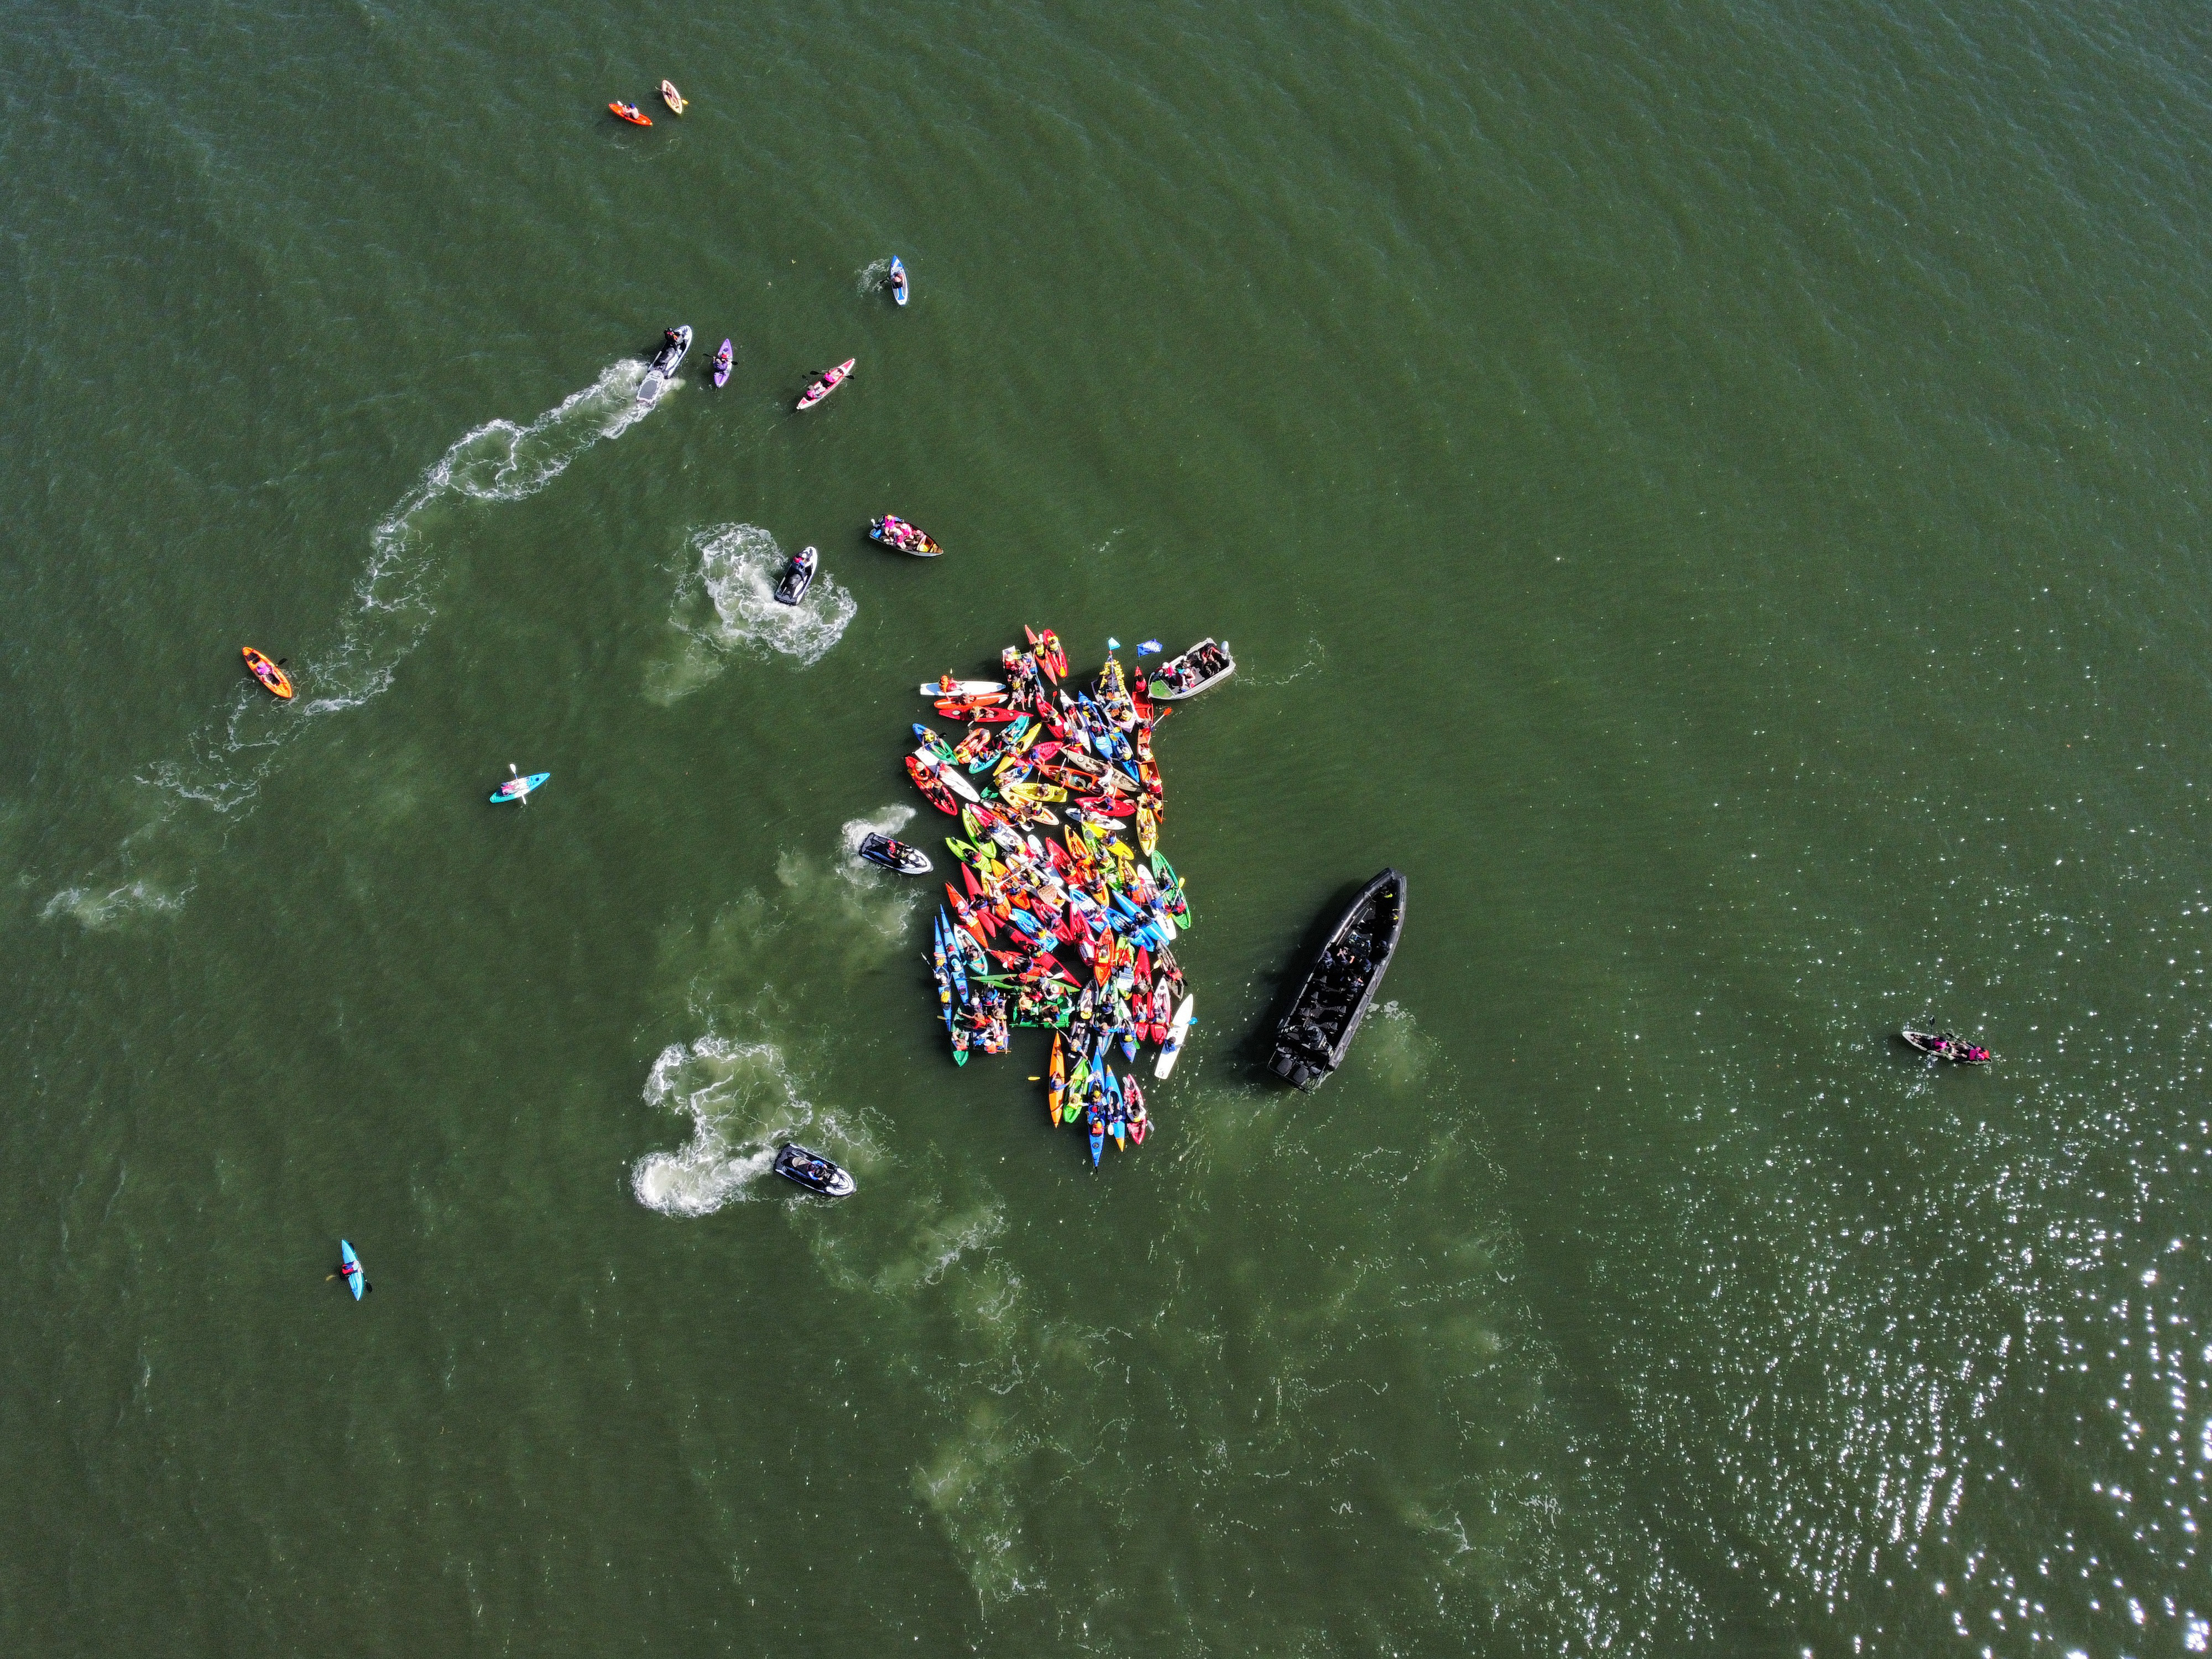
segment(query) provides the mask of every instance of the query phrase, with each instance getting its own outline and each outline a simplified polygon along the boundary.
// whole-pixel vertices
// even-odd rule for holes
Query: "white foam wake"
[[[167,798],[155,817],[127,837],[114,862],[127,869],[143,861],[162,862],[155,846],[139,847],[181,806],[198,804],[227,817],[250,805],[281,748],[319,718],[362,704],[390,687],[398,667],[422,639],[435,615],[430,592],[438,566],[434,532],[443,514],[465,503],[522,500],[545,488],[591,446],[617,436],[649,411],[635,398],[645,365],[632,359],[611,364],[592,382],[526,424],[496,419],[472,430],[450,447],[370,532],[371,556],[354,589],[357,603],[343,620],[336,643],[325,652],[293,657],[290,672],[303,692],[296,706],[281,705],[242,680],[221,715],[191,738],[189,756],[154,763],[137,775]],[[53,895],[41,915],[69,915],[92,927],[108,924],[123,909],[175,910],[191,885],[186,878],[158,902],[130,895],[155,892],[141,878],[118,881],[88,878]]]
[[[672,702],[719,675],[732,652],[787,656],[810,667],[834,647],[857,612],[857,601],[820,566],[805,597],[798,605],[781,605],[773,595],[788,565],[788,556],[768,530],[737,522],[694,530],[688,543],[694,557],[678,584],[670,621],[690,648],[654,669],[653,693],[660,701]]]
[[[709,1035],[688,1044],[672,1044],[662,1051],[649,1073],[643,1097],[651,1107],[684,1113],[692,1123],[692,1139],[678,1151],[649,1152],[632,1167],[632,1186],[638,1202],[665,1214],[699,1218],[753,1195],[757,1183],[769,1176],[778,1146],[818,1122],[813,1108],[800,1096],[774,1043],[738,1043]]]

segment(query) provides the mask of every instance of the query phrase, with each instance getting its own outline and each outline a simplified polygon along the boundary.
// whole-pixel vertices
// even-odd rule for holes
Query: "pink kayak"
[[[834,369],[824,372],[816,382],[807,389],[797,404],[797,409],[803,410],[820,402],[848,378],[855,368],[857,359],[850,359]]]

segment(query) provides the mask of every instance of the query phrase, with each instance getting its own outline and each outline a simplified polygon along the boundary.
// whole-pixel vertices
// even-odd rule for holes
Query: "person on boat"
[[[360,1270],[358,1263],[355,1261],[345,1261],[341,1264],[339,1273],[342,1279],[348,1279],[358,1273]]]

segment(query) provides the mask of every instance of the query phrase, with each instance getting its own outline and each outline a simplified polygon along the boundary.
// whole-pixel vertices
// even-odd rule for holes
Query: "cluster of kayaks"
[[[931,964],[955,1061],[1007,1052],[1012,1026],[1052,1029],[1047,1105],[1054,1124],[1085,1127],[1095,1166],[1109,1139],[1118,1149],[1143,1143],[1152,1126],[1135,1067],[1140,1045],[1156,1046],[1155,1080],[1170,1076],[1190,1027],[1194,1003],[1170,947],[1193,921],[1184,884],[1157,844],[1165,799],[1152,736],[1166,712],[1133,693],[1111,653],[1089,687],[1070,690],[1068,659],[1054,633],[1026,629],[1027,647],[1001,653],[1002,680],[942,679],[920,688],[944,718],[967,725],[956,742],[916,723],[917,746],[904,760],[910,778],[935,808],[959,818],[965,834],[945,842],[961,866],[937,919]]]

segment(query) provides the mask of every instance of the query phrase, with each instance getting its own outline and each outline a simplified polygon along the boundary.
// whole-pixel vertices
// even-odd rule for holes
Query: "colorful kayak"
[[[342,1239],[340,1243],[341,1256],[341,1273],[356,1303],[362,1298],[366,1287],[365,1275],[354,1249],[347,1241]]]
[[[617,101],[611,102],[609,108],[614,115],[629,124],[648,127],[653,125],[651,119],[641,112],[635,105]]]
[[[932,805],[948,815],[958,817],[958,807],[951,793],[939,780],[939,771],[924,764],[917,757],[910,755],[905,758],[907,769],[913,781]]]
[[[288,701],[294,699],[295,690],[292,683],[283,672],[281,663],[270,659],[253,647],[243,647],[241,652],[245,662],[262,686],[280,700]]]
[[[804,410],[819,403],[847,380],[856,366],[857,359],[849,359],[836,368],[823,372],[802,395],[796,406],[798,410]]]
[[[688,100],[683,97],[671,81],[665,79],[659,84],[659,93],[664,101],[673,112],[679,116],[684,114]]]
[[[925,744],[915,749],[915,757],[930,769],[932,775],[939,783],[949,788],[956,794],[971,802],[981,803],[981,797],[976,788],[957,767],[949,764]]]
[[[1167,1040],[1155,1065],[1155,1079],[1164,1079],[1171,1074],[1185,1042],[1194,1011],[1194,995],[1185,995],[1170,1026]]]
[[[489,798],[491,804],[526,801],[528,795],[547,781],[551,774],[520,775],[512,765],[510,770],[516,775],[500,785]]]
[[[908,302],[909,295],[909,284],[907,273],[900,258],[895,255],[890,264],[888,281],[895,302],[903,307]]]
[[[718,349],[714,362],[712,382],[718,388],[724,386],[729,379],[733,362],[733,343],[726,337]]]

